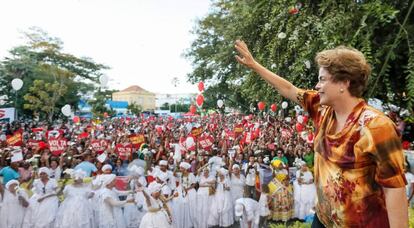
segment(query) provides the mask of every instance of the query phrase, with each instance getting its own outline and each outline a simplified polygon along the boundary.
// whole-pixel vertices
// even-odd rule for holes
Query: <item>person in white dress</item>
[[[98,227],[99,221],[99,204],[100,206],[99,198],[99,194],[100,190],[105,186],[103,186],[101,177],[112,173],[112,166],[108,164],[106,164],[100,169],[102,170],[102,174],[98,175],[92,180],[92,184],[91,187],[94,194],[92,198],[89,200],[91,204],[93,212],[93,216],[94,222],[95,227]]]
[[[24,227],[37,228],[50,228],[54,227],[55,220],[58,209],[59,201],[57,196],[57,192],[58,186],[56,180],[52,178],[49,178],[49,169],[45,167],[39,168],[38,174],[40,178],[34,180],[33,185],[32,192],[34,193],[29,202],[29,207],[25,217]]]
[[[243,198],[244,195],[245,183],[246,182],[245,177],[243,174],[241,174],[240,166],[238,164],[234,164],[232,167],[231,171],[230,180],[230,189],[233,201],[233,205],[237,199]]]
[[[130,181],[130,189],[134,194],[129,195],[127,199],[133,198],[135,202],[133,203],[127,203],[124,207],[124,215],[126,223],[126,228],[138,228],[141,222],[142,218],[146,212],[144,208],[145,200],[142,192],[137,192],[138,189],[147,187],[147,182],[144,176],[144,168],[134,165],[128,168],[131,180]]]
[[[172,205],[173,203],[173,227],[188,228],[195,227],[196,215],[196,192],[195,187],[196,179],[194,175],[187,170],[191,168],[191,166],[188,162],[180,162],[180,168],[181,176],[179,176],[179,184],[176,190],[176,196],[173,200]]]
[[[299,160],[295,163],[301,168],[296,172],[296,179],[294,182],[294,197],[295,217],[303,220],[307,215],[311,214],[311,209],[315,206],[316,192],[316,188],[314,184],[313,174],[308,170],[307,164],[303,161]]]
[[[215,183],[216,181],[214,177],[210,175],[210,172],[208,167],[204,168],[203,173],[198,178],[199,187],[197,191],[197,206],[196,213],[197,211],[196,222],[196,227],[201,228],[208,228],[208,220],[210,212],[210,208],[213,196],[215,189]]]
[[[163,173],[167,174],[167,183],[166,183],[171,190],[174,191],[176,188],[176,178],[174,176],[172,171],[168,170],[168,161],[164,160],[161,160],[159,163],[159,171]]]
[[[0,203],[3,207],[0,207],[0,228],[18,228],[22,227],[23,222],[27,207],[29,206],[28,197],[25,191],[19,189],[19,182],[16,180],[11,180],[5,185],[5,189],[0,188]]]
[[[214,226],[227,227],[231,226],[234,222],[233,209],[233,205],[232,198],[230,194],[230,182],[228,178],[228,171],[224,168],[220,168],[217,172],[218,175],[215,193],[211,204],[209,217],[208,222],[209,226]]]
[[[100,177],[103,188],[99,192],[99,212],[98,219],[99,217],[98,228],[114,228],[112,227],[120,228],[125,228],[126,226],[125,219],[123,215],[122,208],[127,203],[135,203],[134,199],[129,199],[125,201],[120,201],[117,193],[113,189],[115,185],[115,181],[116,175],[112,174],[105,174]]]
[[[260,206],[258,202],[250,198],[241,198],[237,200],[236,199],[235,208],[235,214],[239,219],[240,217],[240,228],[259,228],[260,216]]]
[[[142,191],[145,198],[146,204],[146,213],[142,219],[140,226],[140,228],[172,228],[172,223],[171,212],[166,202],[162,200],[162,196],[161,191],[162,185],[153,181],[147,188],[148,193],[144,190]]]
[[[86,176],[86,172],[80,169],[78,170],[71,170],[70,173],[71,177],[74,181],[74,183],[70,185],[65,186],[63,192],[64,196],[64,200],[60,206],[56,218],[55,227],[64,228],[93,228],[94,224],[93,211],[89,200],[94,194],[91,189],[83,184],[83,180]]]

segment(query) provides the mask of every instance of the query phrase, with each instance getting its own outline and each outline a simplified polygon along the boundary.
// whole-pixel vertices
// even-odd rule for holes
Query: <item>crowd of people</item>
[[[300,118],[285,118],[275,114],[260,116],[228,115],[192,116],[181,119],[149,117],[96,120],[83,120],[77,123],[67,122],[53,125],[31,122],[8,124],[2,124],[1,171],[4,186],[1,190],[0,227],[215,227],[229,227],[236,223],[248,224],[263,227],[270,221],[286,222],[294,217],[303,220],[312,213],[316,195],[312,172],[313,161],[311,124],[300,110]],[[298,119],[302,122],[301,134],[294,127]]]

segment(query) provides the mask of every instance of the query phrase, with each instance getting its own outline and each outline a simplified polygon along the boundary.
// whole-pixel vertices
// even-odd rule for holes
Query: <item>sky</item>
[[[111,69],[103,72],[111,79],[107,87],[114,89],[123,89],[135,84],[153,93],[197,93],[197,85],[188,83],[186,75],[192,70],[191,62],[182,57],[184,51],[190,47],[191,42],[196,37],[189,32],[195,27],[197,19],[201,19],[207,15],[210,4],[210,0],[0,0],[0,60],[8,55],[9,49],[25,43],[21,32],[25,31],[34,26],[41,28],[51,36],[60,38],[63,42],[64,52],[80,57],[91,57],[94,61],[108,65]],[[175,88],[171,82],[174,77],[179,78],[179,85]]]

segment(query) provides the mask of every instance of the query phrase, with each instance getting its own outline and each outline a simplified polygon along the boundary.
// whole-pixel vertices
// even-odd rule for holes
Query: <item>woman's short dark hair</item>
[[[320,52],[316,55],[315,60],[319,67],[324,67],[332,76],[332,80],[335,82],[342,81],[349,81],[349,87],[348,89],[351,95],[357,97],[362,97],[363,93],[367,86],[369,76],[371,72],[371,68],[369,64],[362,53],[356,49],[343,46],[340,46],[333,49],[325,50]]]

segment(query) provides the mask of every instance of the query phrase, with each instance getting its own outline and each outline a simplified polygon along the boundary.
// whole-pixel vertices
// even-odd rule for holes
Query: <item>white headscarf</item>
[[[161,165],[166,166],[168,165],[168,162],[165,160],[161,160],[159,163],[160,167]]]
[[[114,180],[115,180],[116,176],[115,174],[103,174],[105,175],[101,175],[100,181],[101,180],[103,186],[107,186],[109,184]]]
[[[148,193],[151,194],[155,192],[161,191],[162,185],[156,182],[151,182],[147,189],[148,189]]]
[[[224,176],[226,176],[228,174],[228,170],[224,168],[221,168],[217,171]]]
[[[131,176],[143,176],[144,174],[144,169],[142,167],[134,165],[133,165],[127,169],[129,170]]]
[[[45,167],[41,167],[38,172],[39,176],[42,172],[43,173],[47,174],[48,178],[50,176],[50,172],[49,168]]]
[[[240,169],[240,166],[238,164],[234,164],[232,167],[232,169]]]
[[[103,173],[105,170],[111,170],[112,172],[112,166],[108,164],[105,164],[101,169]]]
[[[74,180],[82,179],[86,177],[86,172],[80,169],[78,169],[71,173],[71,178],[76,179]]]
[[[7,183],[5,186],[6,189],[8,190],[11,185],[16,184],[17,184],[18,187],[20,183],[18,182],[20,181],[15,180],[11,180],[8,182]]]
[[[185,162],[181,162],[180,165],[180,167],[186,169],[187,170],[191,168],[191,165],[189,163]]]

